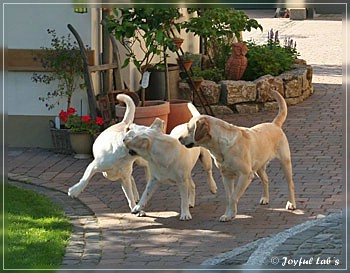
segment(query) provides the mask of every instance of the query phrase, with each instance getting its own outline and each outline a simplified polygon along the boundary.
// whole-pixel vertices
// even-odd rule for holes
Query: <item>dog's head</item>
[[[210,131],[210,124],[208,118],[204,115],[199,115],[201,116],[196,116],[191,119],[187,125],[186,131],[185,129],[183,133],[179,138],[179,141],[188,148],[191,148],[196,146],[200,146],[211,138]]]
[[[165,128],[164,127],[164,121],[158,118],[156,118],[150,127],[139,125],[133,124],[129,126],[125,135],[123,141],[128,150],[130,155],[136,155],[145,156],[150,148],[151,146],[151,135],[155,133],[164,133]]]

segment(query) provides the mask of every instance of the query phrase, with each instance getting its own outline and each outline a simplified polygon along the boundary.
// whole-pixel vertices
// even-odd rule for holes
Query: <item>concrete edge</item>
[[[270,257],[275,249],[276,249],[288,239],[293,236],[323,222],[332,218],[336,218],[340,214],[342,214],[342,212],[338,213],[334,213],[322,218],[310,220],[301,224],[295,226],[286,230],[271,236],[257,240],[240,247],[236,248],[231,251],[217,255],[204,261],[201,265],[208,266],[212,266],[221,264],[223,262],[250,250],[255,249],[255,250],[250,256],[247,261],[244,265],[263,265],[266,260]]]

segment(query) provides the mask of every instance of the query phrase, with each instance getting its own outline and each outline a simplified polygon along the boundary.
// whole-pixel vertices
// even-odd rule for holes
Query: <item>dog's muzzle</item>
[[[138,154],[133,150],[129,150],[129,154],[132,156],[136,156]]]
[[[194,147],[194,143],[188,143],[190,144],[186,144],[185,147],[189,148],[193,148]]]

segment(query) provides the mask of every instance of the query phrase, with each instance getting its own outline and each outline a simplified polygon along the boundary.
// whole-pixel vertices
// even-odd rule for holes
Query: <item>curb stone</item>
[[[302,232],[306,232],[316,226],[327,226],[326,222],[337,218],[342,216],[342,212],[338,213],[335,213],[325,217],[313,220],[308,221],[301,224],[293,227],[274,235],[254,241],[241,247],[236,248],[231,251],[221,254],[215,257],[208,259],[201,264],[206,266],[243,264],[246,265],[266,265],[268,260],[272,255],[274,251],[289,239],[298,234]],[[321,239],[325,236],[317,235]]]
[[[63,192],[45,187],[36,185],[30,183],[31,179],[30,177],[22,176],[17,176],[12,174],[8,174],[9,180],[8,179],[9,184],[15,186],[42,194],[46,196],[55,203],[61,206],[65,214],[73,225],[73,230],[68,244],[66,248],[65,255],[62,262],[61,267],[66,268],[88,263],[96,266],[100,261],[102,256],[101,244],[100,244],[102,232],[95,215],[86,205],[77,199],[72,199]]]

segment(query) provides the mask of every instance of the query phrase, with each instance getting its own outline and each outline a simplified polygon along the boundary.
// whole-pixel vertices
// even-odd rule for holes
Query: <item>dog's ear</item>
[[[210,126],[208,120],[205,118],[201,118],[196,121],[196,125],[194,139],[196,142],[200,140],[206,136],[209,136],[210,138]]]
[[[165,123],[162,119],[158,118],[156,118],[151,125],[150,128],[155,129],[164,133],[165,132],[164,123]]]
[[[147,137],[136,136],[136,137],[131,140],[128,144],[128,147],[132,149],[138,150],[142,150],[146,151],[150,149],[151,143],[150,139]]]

